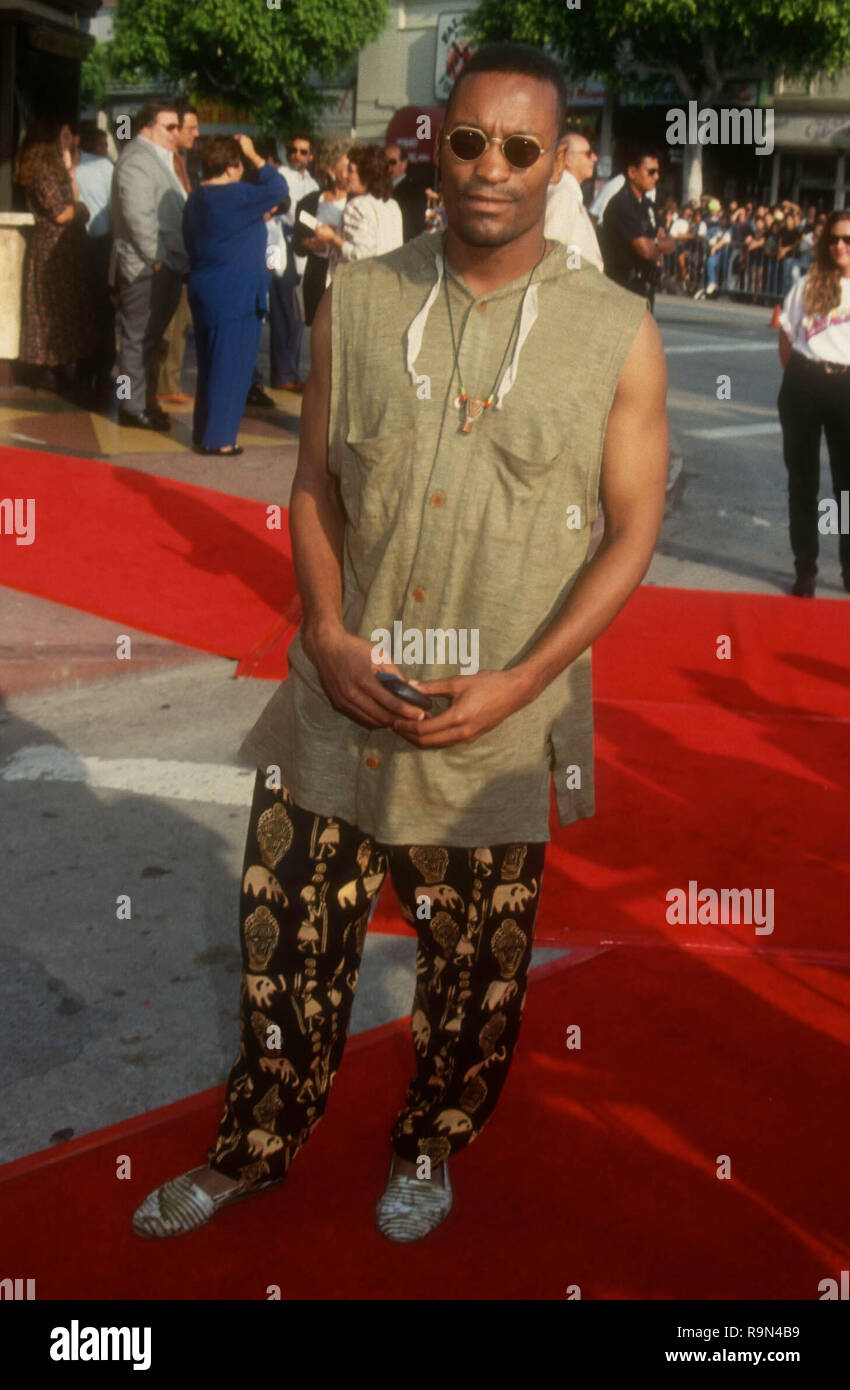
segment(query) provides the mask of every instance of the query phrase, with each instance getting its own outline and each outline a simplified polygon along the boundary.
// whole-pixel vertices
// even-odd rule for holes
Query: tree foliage
[[[147,0],[118,0],[109,62],[116,77],[167,78],[174,88],[251,110],[258,122],[273,127],[296,122],[310,124],[323,102],[310,80],[312,75],[331,80],[362,46],[378,37],[386,21],[389,0],[282,0],[278,9],[273,0]]]
[[[564,61],[569,77],[578,80],[596,77],[649,97],[674,82],[682,98],[710,102],[732,81],[775,78],[782,73],[807,78],[820,72],[831,77],[850,62],[850,5],[847,0],[584,0],[585,8],[568,8],[568,0],[483,0],[468,21],[478,40],[515,40],[543,46]]]
[[[110,44],[99,43],[92,47],[82,63],[81,72],[81,98],[84,106],[102,107],[106,100],[111,74],[109,56]]]

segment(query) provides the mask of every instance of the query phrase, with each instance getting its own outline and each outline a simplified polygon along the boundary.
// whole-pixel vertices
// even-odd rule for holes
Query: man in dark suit
[[[403,236],[404,243],[424,232],[426,208],[425,186],[414,179],[408,172],[408,161],[406,155],[399,145],[391,144],[386,147],[385,152],[393,180],[392,197],[398,202],[402,214]]]

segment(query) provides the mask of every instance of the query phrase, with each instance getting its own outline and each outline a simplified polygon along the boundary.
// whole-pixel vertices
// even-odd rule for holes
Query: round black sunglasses
[[[446,138],[452,154],[461,161],[468,162],[478,159],[482,156],[490,143],[497,144],[508,163],[516,169],[529,169],[542,154],[557,145],[558,139],[545,149],[535,137],[518,134],[510,135],[501,139],[488,135],[478,127],[460,126],[453,129]]]

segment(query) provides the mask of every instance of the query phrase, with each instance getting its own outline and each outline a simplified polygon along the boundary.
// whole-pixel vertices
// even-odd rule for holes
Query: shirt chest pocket
[[[356,528],[366,519],[390,521],[396,519],[409,485],[415,454],[415,429],[407,428],[368,437],[359,437],[351,430],[346,438],[339,472],[340,492],[349,523]]]
[[[467,477],[463,501],[461,526],[464,531],[477,531],[481,537],[494,537],[533,547],[544,542],[554,531],[582,532],[595,511],[595,492],[592,499],[586,450],[583,455],[562,432],[539,438],[491,437]]]

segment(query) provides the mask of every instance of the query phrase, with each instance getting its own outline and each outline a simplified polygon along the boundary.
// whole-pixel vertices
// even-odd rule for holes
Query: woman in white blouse
[[[340,263],[380,255],[402,246],[402,219],[399,204],[391,197],[392,179],[384,150],[378,146],[360,145],[349,150],[348,199],[339,230],[323,224],[315,229],[315,235],[329,246],[328,284],[332,281],[335,268]]]
[[[818,239],[814,262],[806,276],[799,279],[786,296],[780,320],[779,352],[784,374],[777,402],[783,434],[784,461],[788,472],[790,537],[797,577],[791,592],[798,597],[814,596],[819,544],[819,525],[829,513],[818,508],[821,431],[826,436],[835,501],[839,517],[845,514],[842,493],[850,500],[850,211],[836,210],[829,215]],[[850,592],[850,533],[839,533],[839,552],[844,588]]]

